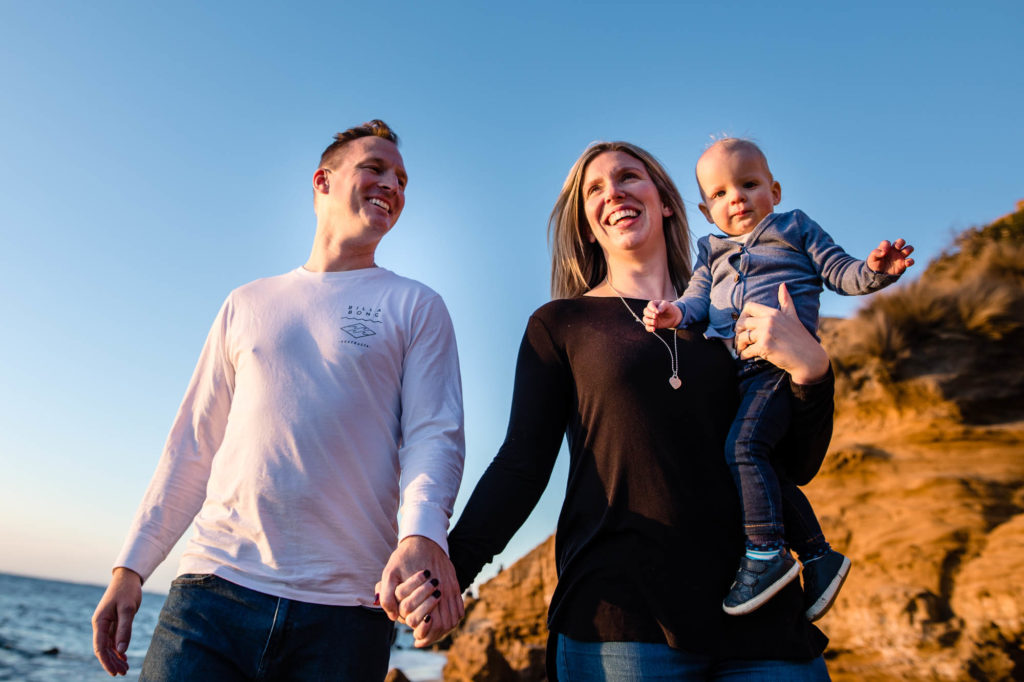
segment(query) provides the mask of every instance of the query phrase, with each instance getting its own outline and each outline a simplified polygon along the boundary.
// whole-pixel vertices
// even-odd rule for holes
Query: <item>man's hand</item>
[[[129,667],[125,653],[131,640],[132,623],[141,603],[142,595],[141,588],[143,579],[135,572],[123,566],[114,569],[112,578],[92,617],[94,653],[103,667],[111,676],[125,675]]]
[[[877,248],[872,251],[866,260],[869,268],[876,272],[897,276],[901,275],[906,269],[914,264],[914,260],[908,256],[915,250],[913,246],[909,245],[901,238],[892,243],[886,240],[882,241]]]
[[[643,320],[645,328],[648,332],[653,332],[655,329],[677,327],[682,321],[682,311],[675,305],[671,302],[662,300],[651,300],[645,308],[643,314]]]
[[[381,606],[392,620],[402,620],[414,629],[416,647],[426,647],[455,627],[464,615],[464,606],[454,567],[441,547],[427,538],[415,535],[404,538],[393,553],[384,569],[378,591]]]

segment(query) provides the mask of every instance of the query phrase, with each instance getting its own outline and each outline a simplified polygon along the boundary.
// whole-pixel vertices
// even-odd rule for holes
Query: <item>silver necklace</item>
[[[682,383],[678,375],[678,363],[677,336],[675,332],[672,333],[673,344],[670,348],[668,344],[656,331],[652,334],[665,346],[669,353],[670,357],[670,368],[672,372],[668,382],[673,389],[679,389]],[[643,321],[635,314],[623,297],[610,282],[610,277],[606,277],[607,284],[618,297],[634,320],[643,326]]]

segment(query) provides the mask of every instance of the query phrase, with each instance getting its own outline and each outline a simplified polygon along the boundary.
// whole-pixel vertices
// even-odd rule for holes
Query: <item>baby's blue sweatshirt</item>
[[[734,325],[744,304],[751,301],[778,308],[778,287],[782,282],[786,284],[800,319],[809,331],[816,336],[819,311],[819,298],[824,285],[841,294],[857,295],[875,292],[896,281],[898,276],[872,271],[865,261],[850,256],[816,223],[800,210],[784,213],[773,213],[765,217],[743,242],[716,235],[703,236],[698,243],[698,260],[692,278],[681,298],[674,303],[684,312],[681,327],[708,320],[707,337],[730,338],[734,336]]]

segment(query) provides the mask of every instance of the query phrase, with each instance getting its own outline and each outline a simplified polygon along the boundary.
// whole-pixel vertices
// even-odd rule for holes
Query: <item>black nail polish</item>
[[[434,587],[437,587],[439,584],[439,580],[435,578],[433,579],[431,579],[430,582]]]
[[[424,570],[424,577],[426,578],[430,578],[431,574],[429,570]]]
[[[424,617],[424,622],[430,622],[431,618],[431,617],[429,614]]]
[[[438,590],[436,590],[432,593],[431,597],[432,596],[435,598],[440,598],[441,594],[442,593]]]

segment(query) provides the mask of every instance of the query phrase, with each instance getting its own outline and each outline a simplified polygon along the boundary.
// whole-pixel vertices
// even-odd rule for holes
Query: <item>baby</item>
[[[780,284],[785,283],[802,324],[816,336],[822,283],[842,294],[868,294],[893,283],[912,263],[912,248],[901,239],[891,244],[885,240],[863,261],[851,257],[803,212],[772,213],[781,198],[781,185],[774,180],[763,152],[753,142],[729,137],[716,142],[698,159],[696,174],[702,197],[701,213],[725,235],[709,235],[698,240],[698,260],[693,276],[681,298],[674,302],[650,301],[643,315],[646,329],[685,326],[707,321],[706,337],[723,339],[736,355],[734,326],[744,304],[751,301],[775,307]],[[787,549],[787,544],[797,552],[803,564],[805,614],[810,621],[818,620],[831,607],[849,571],[851,561],[827,544],[810,504],[796,484],[774,470],[771,463],[774,448],[785,435],[790,421],[791,398],[787,372],[756,356],[748,360],[737,359],[741,401],[726,444],[726,456],[742,501],[746,551],[722,609],[735,616],[755,611],[797,576],[800,568]],[[743,348],[758,341],[749,331],[742,331]]]

